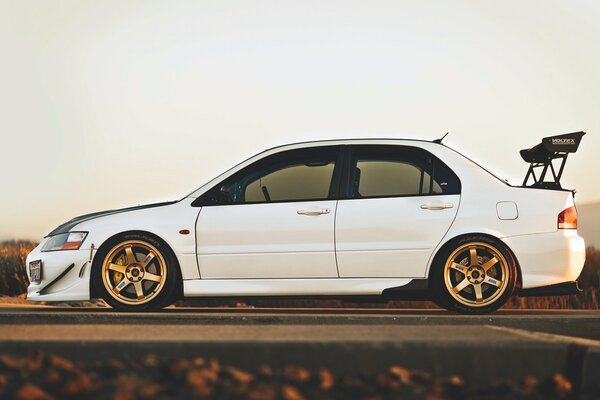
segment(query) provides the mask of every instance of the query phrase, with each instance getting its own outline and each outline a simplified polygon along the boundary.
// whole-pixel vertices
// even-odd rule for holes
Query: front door
[[[212,189],[200,198],[203,203],[197,222],[197,255],[202,279],[301,278],[338,278],[334,240],[334,223],[337,203],[335,199],[338,186],[338,172],[336,168],[339,150],[338,146],[324,146],[285,151],[264,158],[243,169]]]

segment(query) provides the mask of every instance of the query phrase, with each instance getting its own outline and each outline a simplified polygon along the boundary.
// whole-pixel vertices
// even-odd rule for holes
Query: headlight
[[[60,234],[53,236],[49,237],[47,241],[44,245],[41,251],[45,252],[46,251],[71,250],[78,250],[81,246],[87,235],[87,232],[67,232],[69,233]]]

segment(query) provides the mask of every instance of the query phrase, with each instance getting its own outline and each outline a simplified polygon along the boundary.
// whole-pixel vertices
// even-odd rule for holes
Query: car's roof
[[[368,144],[371,142],[374,144],[394,142],[412,142],[434,144],[440,144],[431,140],[404,138],[399,138],[381,137],[377,138],[371,137],[366,137],[364,138],[345,138],[329,139],[306,141],[288,143],[279,145],[265,149],[262,153],[272,150],[289,147],[299,147],[309,145],[324,145],[329,144],[333,145],[350,144],[360,143],[363,144]]]

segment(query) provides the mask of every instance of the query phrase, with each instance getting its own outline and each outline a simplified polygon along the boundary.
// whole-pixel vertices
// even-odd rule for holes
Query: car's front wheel
[[[469,314],[480,314],[493,311],[501,307],[511,295],[516,285],[517,273],[516,264],[512,255],[502,243],[485,236],[471,236],[462,239],[452,246],[448,246],[437,258],[431,277],[431,281],[434,297],[439,305],[448,309]]]
[[[114,308],[123,311],[145,311],[158,309],[170,304],[177,292],[177,285],[179,278],[178,270],[175,259],[162,242],[150,236],[135,234],[130,234],[114,240],[101,248],[95,259],[100,261],[94,266],[93,281],[97,293],[110,305]]]

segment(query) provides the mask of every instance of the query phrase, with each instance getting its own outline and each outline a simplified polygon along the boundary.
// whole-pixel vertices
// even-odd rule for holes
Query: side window
[[[277,201],[285,201],[319,199],[324,199],[328,198],[334,170],[334,160],[327,163],[324,162],[316,164],[298,164],[288,165],[267,174],[251,181],[243,187],[244,195],[244,202],[249,203]]]
[[[460,182],[454,173],[444,164],[432,155],[422,149],[405,146],[392,146],[369,145],[353,147],[350,163],[350,181],[349,194],[351,198],[387,197],[398,196],[413,196],[435,194],[451,194],[460,193]]]
[[[353,197],[399,196],[402,195],[415,195],[420,193],[421,178],[423,173],[422,169],[417,165],[407,162],[399,160],[388,160],[358,159],[354,168],[354,186]]]
[[[201,197],[201,205],[215,205],[244,204],[312,200],[324,200],[332,197],[335,168],[339,150],[337,146],[327,146],[286,151],[266,157],[248,166],[212,189]]]

